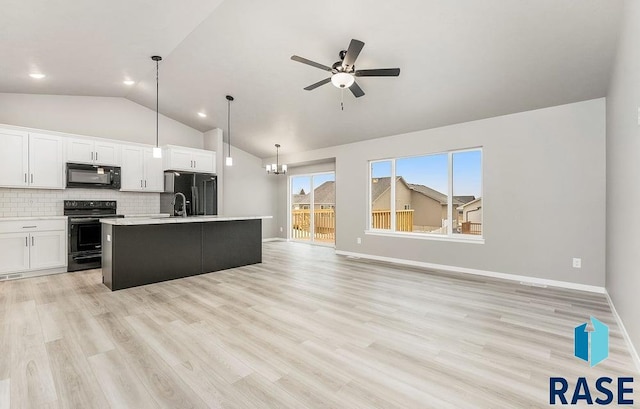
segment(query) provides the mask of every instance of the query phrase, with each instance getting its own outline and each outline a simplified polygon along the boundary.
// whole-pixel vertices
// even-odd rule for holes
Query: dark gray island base
[[[128,224],[102,221],[102,265],[103,283],[112,290],[117,290],[175,279],[262,262],[261,218],[206,221],[205,219],[197,220],[191,219],[187,222],[173,220],[169,223],[158,222],[144,223],[140,221]]]

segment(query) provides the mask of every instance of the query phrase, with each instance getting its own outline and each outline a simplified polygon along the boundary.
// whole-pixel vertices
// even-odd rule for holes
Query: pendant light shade
[[[230,122],[230,105],[233,100],[234,102],[234,98],[230,95],[227,95],[226,98],[228,102],[228,118],[227,125],[228,147],[228,155],[225,160],[225,165],[228,166],[232,166],[233,164],[233,160],[231,156],[230,149],[231,151],[231,143]]]
[[[156,62],[156,145],[153,149],[153,158],[162,158],[162,150],[159,146],[159,62],[163,58],[160,56],[152,56],[151,59]]]
[[[273,174],[277,175],[282,174],[286,174],[287,170],[287,165],[285,164],[280,165],[279,162],[279,152],[280,144],[275,144],[276,150],[276,164],[266,165],[266,172],[269,174]]]

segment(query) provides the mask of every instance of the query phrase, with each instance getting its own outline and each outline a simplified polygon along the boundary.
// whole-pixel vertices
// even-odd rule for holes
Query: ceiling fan
[[[294,55],[291,58],[292,60],[312,66],[332,73],[331,77],[322,80],[306,87],[304,89],[310,91],[330,82],[335,86],[342,89],[349,88],[356,98],[362,97],[365,93],[355,81],[355,77],[395,77],[399,76],[400,68],[369,69],[359,70],[355,70],[355,62],[361,51],[364,46],[364,42],[354,39],[352,39],[347,50],[343,50],[339,52],[340,61],[335,62],[331,67]]]

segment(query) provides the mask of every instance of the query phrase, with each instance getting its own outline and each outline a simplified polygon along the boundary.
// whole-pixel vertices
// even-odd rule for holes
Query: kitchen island
[[[262,262],[262,220],[272,216],[192,216],[187,218],[179,217],[117,218],[101,219],[102,227],[102,267],[103,283],[112,290],[117,290],[258,263]]]

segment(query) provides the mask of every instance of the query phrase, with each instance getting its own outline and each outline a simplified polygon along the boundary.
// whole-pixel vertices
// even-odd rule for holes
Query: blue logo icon
[[[590,368],[607,359],[609,354],[609,327],[591,315],[590,319],[593,326],[593,331],[588,332],[586,328],[589,323],[584,323],[574,328],[574,356],[590,363]]]

